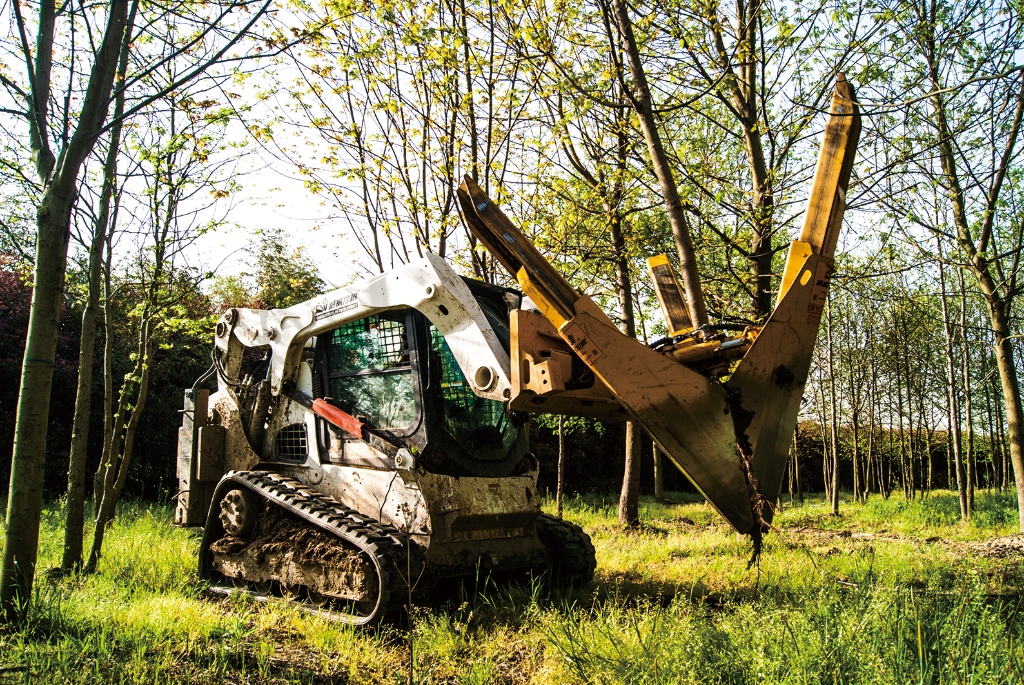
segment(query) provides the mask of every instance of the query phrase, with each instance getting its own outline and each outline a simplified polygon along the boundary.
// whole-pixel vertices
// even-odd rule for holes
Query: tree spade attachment
[[[667,322],[676,336],[651,347],[623,334],[588,295],[578,293],[539,252],[532,243],[467,175],[457,192],[465,219],[474,235],[517,280],[569,351],[586,365],[630,417],[640,423],[663,452],[676,464],[714,507],[740,532],[751,535],[757,552],[762,534],[768,530],[781,484],[833,268],[833,258],[845,208],[845,199],[860,130],[860,116],[852,86],[839,74],[801,236],[791,244],[775,309],[763,327],[750,327],[737,335],[726,335],[727,327],[710,325],[688,330],[689,321],[675,315]],[[660,298],[678,310],[681,295],[667,260],[654,259],[651,266]],[[590,415],[583,400],[575,411],[561,403],[557,412]],[[513,385],[521,386],[521,376],[513,373]],[[524,389],[513,387],[513,398]]]

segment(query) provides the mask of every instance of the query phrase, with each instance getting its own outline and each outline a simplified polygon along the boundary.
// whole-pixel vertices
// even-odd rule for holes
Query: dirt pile
[[[879,542],[913,544],[918,546],[929,545],[939,545],[963,555],[970,555],[1006,559],[1014,557],[1024,557],[1024,533],[993,538],[982,541],[960,542],[935,536],[925,538],[881,532],[877,533],[852,531],[844,529],[831,530],[812,527],[777,528],[778,535],[790,547],[808,547],[816,551],[841,552],[834,544],[840,541],[875,543]]]
[[[1024,556],[1024,534],[1016,534],[1007,536],[993,538],[984,541],[972,543],[966,543],[966,546],[973,550],[979,555],[994,558],[1007,558],[1015,556]]]

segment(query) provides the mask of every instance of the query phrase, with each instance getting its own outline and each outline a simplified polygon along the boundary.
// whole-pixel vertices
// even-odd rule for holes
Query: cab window
[[[327,340],[325,355],[327,374],[328,395],[342,409],[355,416],[362,416],[374,428],[400,431],[411,427],[417,419],[409,339],[404,312],[390,312],[369,317],[343,325],[322,337]]]
[[[440,362],[440,389],[444,429],[457,443],[479,449],[499,449],[506,452],[515,440],[518,432],[505,403],[476,396],[472,390],[447,342],[438,330],[431,324],[429,328],[432,358]]]

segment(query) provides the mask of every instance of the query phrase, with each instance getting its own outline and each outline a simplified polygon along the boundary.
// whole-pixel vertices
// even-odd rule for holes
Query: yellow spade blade
[[[778,498],[814,349],[821,315],[826,302],[832,269],[832,259],[838,240],[846,205],[846,195],[861,127],[861,120],[853,88],[841,73],[837,81],[800,240],[793,241],[785,268],[777,307],[727,384],[739,412],[751,417],[744,429],[738,432],[738,440],[749,444],[752,474],[760,491],[771,503]]]
[[[666,254],[661,254],[647,259],[649,274],[668,329],[670,338],[683,334],[693,329],[689,315],[685,297],[680,287],[673,268]]]

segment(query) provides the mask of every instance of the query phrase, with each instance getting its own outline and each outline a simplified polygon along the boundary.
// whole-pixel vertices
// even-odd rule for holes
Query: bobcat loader
[[[776,308],[766,323],[737,333],[713,326],[692,328],[686,315],[685,297],[665,256],[648,261],[671,336],[652,347],[623,335],[590,298],[575,291],[468,177],[457,192],[468,227],[518,282],[523,292],[462,278],[442,258],[431,256],[283,310],[228,309],[216,325],[213,355],[217,392],[197,388],[186,391],[178,455],[177,525],[205,527],[198,570],[216,592],[288,596],[353,624],[370,625],[395,608],[419,581],[523,569],[543,570],[560,583],[587,583],[596,569],[594,548],[582,528],[539,512],[538,462],[530,453],[526,423],[530,412],[636,421],[737,531],[752,536],[756,552],[778,494],[828,287],[860,123],[851,86],[839,77],[801,238],[791,244]]]

